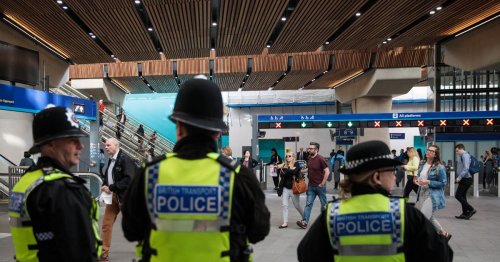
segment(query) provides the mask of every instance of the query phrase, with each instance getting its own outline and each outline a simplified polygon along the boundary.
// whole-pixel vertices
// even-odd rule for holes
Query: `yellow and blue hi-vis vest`
[[[334,251],[334,259],[336,262],[341,261],[375,261],[379,262],[398,261],[405,261],[405,257],[403,252],[404,230],[404,211],[405,203],[404,199],[386,197],[380,194],[367,194],[365,195],[359,195],[352,198],[331,203],[327,205],[326,221],[330,242]]]
[[[149,240],[151,251],[151,261],[230,261],[229,251],[230,247],[229,238],[231,209],[235,174],[239,171],[239,166],[233,163],[233,168],[222,164],[218,153],[208,153],[206,158],[192,160],[177,158],[174,153],[166,155],[165,160],[147,165],[145,172],[145,188],[147,207],[153,226]]]
[[[37,252],[38,254],[38,241],[46,241],[51,240],[55,237],[53,232],[40,232],[34,233],[31,219],[28,212],[26,202],[30,193],[37,187],[43,183],[54,181],[61,179],[70,179],[72,176],[51,168],[45,170],[39,169],[25,173],[14,187],[9,197],[9,210],[8,212],[16,260],[20,262],[34,261],[38,261]],[[96,248],[98,256],[100,256],[102,248],[98,229],[99,209],[95,200],[92,199],[92,207],[89,214],[92,222],[94,236],[96,237]]]

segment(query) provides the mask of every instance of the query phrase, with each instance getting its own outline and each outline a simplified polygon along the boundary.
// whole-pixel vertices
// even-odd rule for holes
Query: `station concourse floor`
[[[441,224],[453,235],[450,244],[454,251],[454,261],[462,262],[483,261],[500,261],[500,199],[495,196],[481,196],[477,198],[469,197],[469,202],[479,211],[469,220],[459,220],[453,217],[461,212],[460,205],[456,199],[448,196],[446,200],[446,208],[438,212],[436,216]],[[268,188],[265,192],[266,196],[266,203],[271,213],[271,230],[266,239],[254,245],[254,261],[264,261],[281,262],[297,261],[296,248],[306,231],[298,227],[295,223],[300,218],[290,199],[289,208],[289,227],[285,229],[277,229],[282,222],[281,200],[272,188],[272,182],[268,182]],[[121,214],[114,225],[112,244],[110,255],[110,261],[131,261],[134,254],[134,244],[126,241],[123,236],[121,229]],[[8,225],[7,203],[3,200],[0,204],[0,261],[13,261],[13,248]],[[316,199],[311,217],[311,224],[319,214],[320,199]],[[327,185],[327,194],[328,200],[338,192],[333,190],[333,185],[330,181]],[[393,195],[401,195],[402,188],[394,188]],[[301,205],[305,205],[305,193],[300,197]],[[409,200],[414,202],[414,192]],[[102,208],[101,216],[105,210]]]

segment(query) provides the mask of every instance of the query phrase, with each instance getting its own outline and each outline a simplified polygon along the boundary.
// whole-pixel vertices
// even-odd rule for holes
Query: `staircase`
[[[120,149],[122,149],[132,158],[139,162],[143,162],[147,157],[138,153],[139,143],[138,141],[140,137],[146,146],[148,152],[150,151],[149,136],[153,131],[149,126],[143,124],[137,119],[127,114],[127,120],[121,133],[120,145]],[[100,127],[100,142],[104,142],[107,138],[116,137],[116,129],[118,122],[118,120],[114,113],[106,108],[103,115],[103,127]],[[165,137],[157,133],[157,138],[154,144],[154,156],[173,151],[174,143]],[[51,92],[64,95],[87,99],[87,96],[67,85],[51,90]],[[80,119],[81,129],[88,134],[90,133],[90,120]],[[144,138],[135,134],[140,124],[144,126],[145,134]]]

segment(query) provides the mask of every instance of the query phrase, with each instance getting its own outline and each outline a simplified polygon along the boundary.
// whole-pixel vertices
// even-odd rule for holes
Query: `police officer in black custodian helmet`
[[[69,170],[73,166],[79,164],[81,151],[83,146],[78,138],[86,136],[80,129],[76,119],[72,111],[63,107],[51,107],[41,111],[33,118],[33,130],[34,146],[30,149],[30,153],[41,153],[38,163],[27,171],[13,189],[10,195],[9,204],[9,213],[12,236],[17,261],[96,261],[100,254],[101,242],[97,231],[98,211],[97,205],[84,185],[85,181],[73,175]]]
[[[264,239],[270,231],[270,214],[265,204],[265,197],[252,171],[217,153],[216,141],[221,131],[227,128],[223,120],[223,102],[219,87],[206,79],[191,79],[184,83],[180,88],[170,120],[176,123],[177,142],[172,153],[168,153],[148,163],[139,175],[135,176],[128,189],[124,201],[122,224],[125,236],[130,241],[138,241],[140,244],[136,254],[140,254],[142,261],[250,261],[252,250],[248,243],[255,243]]]

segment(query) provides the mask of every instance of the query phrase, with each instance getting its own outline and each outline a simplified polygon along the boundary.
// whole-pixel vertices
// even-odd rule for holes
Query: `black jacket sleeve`
[[[114,179],[116,179],[113,184],[109,185],[109,189],[113,192],[121,193],[123,194],[126,190],[136,170],[132,159],[121,150],[120,156],[115,165],[113,169],[114,174]]]
[[[122,227],[125,238],[129,241],[140,241],[144,240],[146,235],[150,228],[151,221],[147,209],[145,197],[145,180],[144,169],[141,169],[141,172],[133,177],[125,194],[123,202],[122,211],[123,216],[122,221]]]
[[[453,261],[453,252],[447,243],[444,237],[439,236],[430,221],[425,218],[422,213],[410,205],[406,205],[405,218],[404,252],[406,261]],[[298,260],[302,262],[307,261],[334,261],[333,256],[333,249],[330,244],[328,233],[326,226],[326,216],[324,211],[314,223],[301,241],[297,250],[298,256]]]

